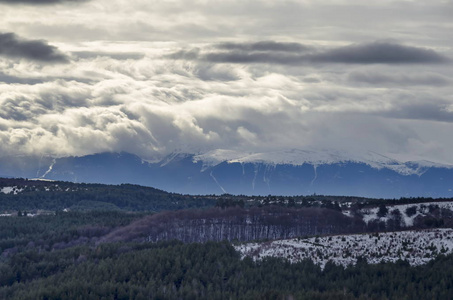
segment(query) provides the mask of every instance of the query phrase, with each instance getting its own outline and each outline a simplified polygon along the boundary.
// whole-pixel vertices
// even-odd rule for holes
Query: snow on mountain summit
[[[451,165],[445,165],[427,161],[413,161],[403,162],[372,151],[367,151],[360,154],[353,154],[349,152],[336,150],[309,150],[295,149],[278,151],[260,152],[242,152],[233,150],[217,149],[202,154],[198,154],[193,157],[194,162],[202,162],[205,169],[215,166],[223,162],[232,163],[258,163],[274,165],[290,165],[299,166],[305,164],[310,164],[315,166],[326,164],[339,164],[351,162],[354,163],[364,163],[376,169],[390,169],[402,175],[422,175],[428,168],[433,167],[453,168]]]

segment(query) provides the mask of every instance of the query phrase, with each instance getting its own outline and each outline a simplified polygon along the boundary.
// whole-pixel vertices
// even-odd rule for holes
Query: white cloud
[[[420,157],[431,160],[453,163],[451,131],[453,126],[453,71],[448,64],[390,65],[332,64],[326,62],[317,65],[220,63],[194,60],[172,60],[164,57],[181,50],[212,51],[214,45],[225,42],[247,45],[262,41],[281,42],[288,47],[297,43],[324,50],[355,44],[368,45],[377,40],[434,50],[441,55],[452,58],[453,40],[449,38],[452,24],[450,3],[439,1],[381,1],[374,3],[343,1],[185,1],[155,1],[93,0],[79,5],[47,7],[0,5],[4,18],[0,18],[0,26],[7,32],[14,32],[27,39],[44,39],[70,57],[70,63],[63,65],[45,65],[23,60],[0,59],[0,151],[4,154],[28,153],[60,155],[80,155],[105,151],[127,151],[148,158],[177,150],[188,151],[205,151],[219,148],[250,151],[259,151],[285,148],[334,148],[357,152],[371,150],[404,158]]]

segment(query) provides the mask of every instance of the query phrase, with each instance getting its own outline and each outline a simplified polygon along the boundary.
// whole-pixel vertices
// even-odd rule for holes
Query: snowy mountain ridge
[[[323,165],[340,164],[349,162],[362,163],[379,170],[384,168],[392,170],[402,175],[416,175],[421,176],[429,167],[439,167],[453,169],[453,165],[442,164],[423,160],[402,162],[384,155],[371,151],[367,151],[360,154],[352,154],[346,151],[330,150],[316,150],[312,149],[308,150],[295,149],[287,150],[255,153],[251,152],[247,153],[233,150],[218,149],[201,154],[197,154],[193,156],[193,163],[202,162],[203,164],[202,172],[223,162],[232,163],[259,163],[273,165],[287,165],[300,166],[304,164],[310,164],[314,166]],[[173,154],[173,157],[180,156],[183,154]]]
[[[371,151],[361,153],[352,153],[336,150],[296,149],[262,152],[245,152],[234,150],[218,149],[206,152],[186,153],[179,151],[166,156],[147,160],[134,154],[124,152],[118,153],[107,152],[77,157],[0,157],[0,175],[4,177],[31,178],[77,182],[114,184],[127,183],[145,185],[172,192],[187,194],[220,194],[225,193],[251,195],[305,195],[315,193],[329,195],[349,195],[382,198],[421,196],[426,197],[453,197],[453,165],[425,161],[418,157],[412,157],[413,161],[403,161]]]

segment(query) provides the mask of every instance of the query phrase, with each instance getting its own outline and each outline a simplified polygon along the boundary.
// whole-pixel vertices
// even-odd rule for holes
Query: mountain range
[[[19,156],[0,157],[0,176],[30,178],[46,180],[59,180],[77,182],[114,184],[127,183],[138,184],[184,194],[209,194],[280,195],[308,195],[313,194],[358,196],[380,198],[419,197],[453,197],[453,166],[425,161],[415,161],[403,162],[369,151],[359,156],[337,151],[291,150],[260,153],[243,153],[235,151],[218,149],[214,151],[193,154],[176,152],[156,161],[147,161],[133,154],[124,152],[118,153],[101,153],[77,157]]]

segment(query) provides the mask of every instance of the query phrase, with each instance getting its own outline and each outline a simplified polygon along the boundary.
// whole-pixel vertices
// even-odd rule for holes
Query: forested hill
[[[194,196],[168,193],[161,190],[133,185],[76,184],[67,182],[18,179],[0,179],[0,299],[298,299],[453,299],[452,275],[453,247],[453,199],[412,198],[387,200],[337,196],[246,196],[225,194],[220,196]],[[241,245],[237,241],[249,241]]]
[[[157,211],[193,208],[211,207],[215,205],[216,200],[211,197],[202,197],[192,196],[170,193],[160,190],[154,188],[128,184],[114,185],[76,183],[57,181],[50,181],[19,179],[0,178],[0,212],[19,210],[49,210],[53,211],[66,209],[75,210],[115,210],[138,211]]]
[[[36,212],[40,210],[52,211],[65,210],[99,210],[110,211],[114,210],[160,212],[160,211],[199,208],[241,206],[241,207],[266,206],[272,205],[290,207],[315,207],[332,209],[341,211],[366,207],[376,207],[383,202],[390,205],[432,202],[451,202],[453,199],[443,198],[417,198],[379,199],[345,196],[308,195],[302,196],[250,196],[225,194],[221,195],[185,195],[168,192],[150,187],[129,184],[111,185],[78,183],[59,181],[0,178],[0,214],[13,214],[19,211]]]

